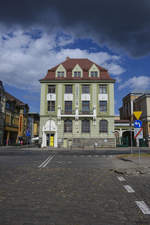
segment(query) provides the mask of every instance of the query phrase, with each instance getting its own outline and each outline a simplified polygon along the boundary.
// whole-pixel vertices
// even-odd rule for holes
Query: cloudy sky
[[[124,96],[130,92],[150,91],[150,1],[146,0],[91,0],[78,0],[74,1],[68,0],[21,0],[16,0],[10,1],[6,0],[1,3],[0,12],[0,80],[2,80],[7,91],[20,99],[24,102],[29,104],[31,112],[39,112],[40,102],[40,84],[38,80],[42,78],[46,75],[48,69],[65,60],[66,56],[77,58],[88,58],[107,69],[112,77],[116,79],[115,90],[115,102],[116,114],[118,114],[118,108],[122,105],[121,101]]]

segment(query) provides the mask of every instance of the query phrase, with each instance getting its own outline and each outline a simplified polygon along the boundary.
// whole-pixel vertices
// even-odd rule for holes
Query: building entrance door
[[[50,138],[48,137],[51,135],[47,134],[46,135],[46,146],[49,146],[50,142]]]
[[[49,132],[46,136],[47,146],[54,147],[54,134],[49,134]]]

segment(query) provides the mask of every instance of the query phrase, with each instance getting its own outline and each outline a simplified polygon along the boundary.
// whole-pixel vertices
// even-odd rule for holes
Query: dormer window
[[[64,77],[64,71],[58,71],[57,73],[57,77]]]
[[[74,77],[81,77],[81,71],[74,71]]]
[[[72,72],[72,77],[77,78],[82,78],[83,76],[83,71],[79,64],[76,64],[73,69]]]
[[[93,78],[97,78],[100,77],[100,71],[98,67],[94,64],[93,64],[89,70],[89,77]]]
[[[91,71],[91,77],[98,77],[98,71]]]

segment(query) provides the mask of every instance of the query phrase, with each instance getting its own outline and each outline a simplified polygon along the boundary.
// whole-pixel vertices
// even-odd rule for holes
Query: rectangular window
[[[82,132],[85,133],[90,133],[90,120],[82,120]]]
[[[72,101],[65,101],[65,113],[72,113]]]
[[[72,120],[65,120],[64,123],[64,132],[72,132]]]
[[[85,113],[90,111],[90,101],[82,101],[82,112],[86,112]]]
[[[82,85],[82,94],[85,94],[90,93],[90,86],[88,85]]]
[[[100,90],[100,94],[106,94],[107,92],[107,85],[101,85],[99,86]]]
[[[65,93],[72,93],[72,85],[65,85]]]
[[[55,90],[56,86],[54,85],[48,85],[48,93],[55,93]]]
[[[74,73],[74,77],[81,77],[81,71],[75,71]]]
[[[64,77],[64,71],[58,71],[57,73],[57,77]]]
[[[99,132],[102,133],[107,133],[108,131],[108,124],[107,120],[100,120],[99,125]]]
[[[48,101],[48,112],[54,112],[55,110],[55,101]]]
[[[107,112],[107,101],[99,101],[99,108],[100,112]]]
[[[91,77],[98,77],[98,72],[96,71],[91,71]]]

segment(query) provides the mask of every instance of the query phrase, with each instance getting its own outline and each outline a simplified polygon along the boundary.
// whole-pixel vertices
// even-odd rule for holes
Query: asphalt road
[[[142,168],[145,163],[149,164],[149,158],[141,159],[141,165],[138,164],[136,160],[123,160],[117,156],[93,155],[85,155],[81,154],[73,155],[64,155],[62,154],[38,151],[7,151],[4,153],[0,151],[0,225],[150,225],[150,173],[132,173],[133,170]]]

